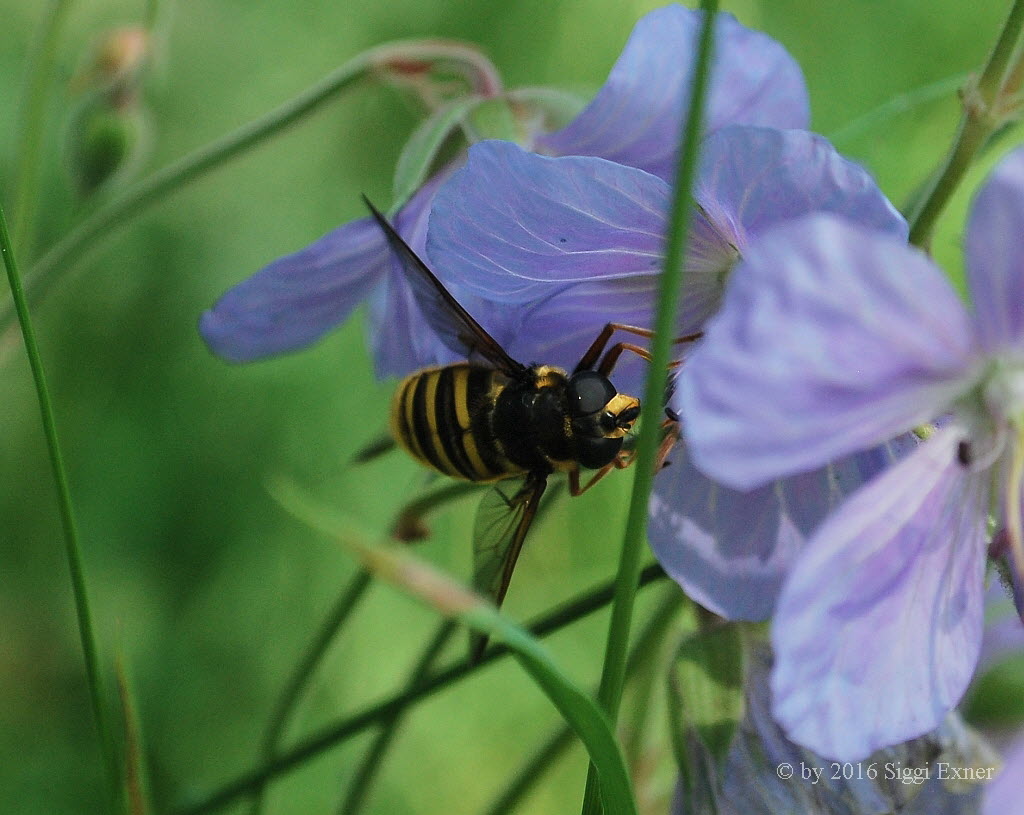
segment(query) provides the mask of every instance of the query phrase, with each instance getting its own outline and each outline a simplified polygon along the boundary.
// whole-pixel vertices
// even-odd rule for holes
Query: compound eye
[[[598,469],[610,463],[621,450],[623,442],[622,438],[607,438],[577,437],[577,461],[584,467],[590,469]]]
[[[573,375],[570,380],[568,390],[569,409],[571,417],[580,417],[596,413],[604,408],[617,394],[617,390],[606,377],[594,371],[582,371]]]

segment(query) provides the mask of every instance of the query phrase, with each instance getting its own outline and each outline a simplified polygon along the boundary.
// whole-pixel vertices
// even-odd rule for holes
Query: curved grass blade
[[[457,619],[480,633],[503,641],[537,685],[541,688],[577,734],[587,750],[600,782],[601,800],[607,812],[617,815],[637,815],[631,781],[621,752],[608,719],[591,697],[569,680],[538,641],[524,629],[503,615],[490,603],[402,548],[370,545],[345,519],[316,506],[291,485],[279,483],[273,488],[280,503],[302,521],[338,539],[358,555],[366,568],[380,578],[412,594],[447,616]]]
[[[296,769],[330,749],[380,723],[398,711],[402,711],[472,675],[484,667],[508,656],[511,652],[507,646],[498,644],[486,651],[477,664],[464,658],[446,666],[426,679],[422,684],[408,688],[338,719],[307,736],[272,761],[263,763],[241,774],[203,795],[195,795],[171,810],[172,815],[203,815],[220,809],[247,795],[252,795],[274,780]],[[610,604],[615,584],[609,580],[588,590],[542,614],[527,627],[534,637],[546,637]],[[660,564],[652,563],[641,572],[640,587],[663,581],[667,584],[667,576]]]

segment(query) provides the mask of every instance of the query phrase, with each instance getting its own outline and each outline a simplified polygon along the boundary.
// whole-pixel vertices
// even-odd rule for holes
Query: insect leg
[[[629,350],[649,362],[651,361],[651,356],[649,351],[634,344],[630,343],[617,343],[606,353],[598,367],[598,372],[605,376],[609,376],[617,363],[623,351]],[[682,360],[676,360],[669,363],[667,367],[671,369],[681,365]],[[673,342],[680,343],[688,338],[680,338]]]
[[[644,338],[653,338],[653,331],[646,329],[621,323],[609,322],[604,327],[583,356],[573,372],[592,369],[604,350],[613,333],[618,329]],[[692,341],[700,338],[703,334],[700,332],[673,339],[674,344]]]
[[[636,455],[634,450],[620,452],[613,461],[599,469],[594,474],[584,486],[580,487],[580,472],[578,467],[568,472],[569,487],[571,496],[576,497],[584,493],[605,477],[609,473],[616,469],[625,469],[631,465]]]
[[[661,427],[663,436],[658,448],[655,461],[655,472],[657,473],[667,465],[666,458],[679,439],[679,423],[677,419],[668,418],[662,421]]]
[[[606,323],[604,327],[580,360],[573,373],[591,369],[603,351],[613,332],[620,326],[615,323]]]

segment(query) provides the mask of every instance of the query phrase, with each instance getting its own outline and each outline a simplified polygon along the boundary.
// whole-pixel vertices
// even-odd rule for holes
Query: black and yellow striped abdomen
[[[505,377],[493,369],[466,364],[453,365],[422,370],[410,375],[399,384],[392,403],[390,426],[394,439],[415,458],[443,474],[473,481],[493,481],[522,473],[526,470],[507,459],[494,435],[491,420],[496,399],[505,386]]]

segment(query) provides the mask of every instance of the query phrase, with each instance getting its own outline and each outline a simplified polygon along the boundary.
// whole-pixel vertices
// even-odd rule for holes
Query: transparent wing
[[[481,501],[474,524],[474,588],[500,606],[503,600],[524,539],[535,516],[547,482],[547,475],[530,475],[523,479],[512,479],[498,482]]]
[[[382,229],[392,249],[401,261],[406,278],[412,287],[424,316],[432,328],[445,343],[454,350],[465,352],[467,357],[478,355],[495,367],[513,377],[520,378],[526,373],[527,367],[510,357],[501,346],[458,302],[385,218],[364,195],[363,200]]]
[[[490,599],[499,607],[502,603],[524,540],[537,512],[547,481],[547,474],[531,474],[523,479],[511,479],[497,483],[482,500],[477,513],[474,528],[474,566],[473,585],[476,590]],[[474,660],[481,655],[487,642],[486,637],[474,636],[471,642],[471,655]]]

